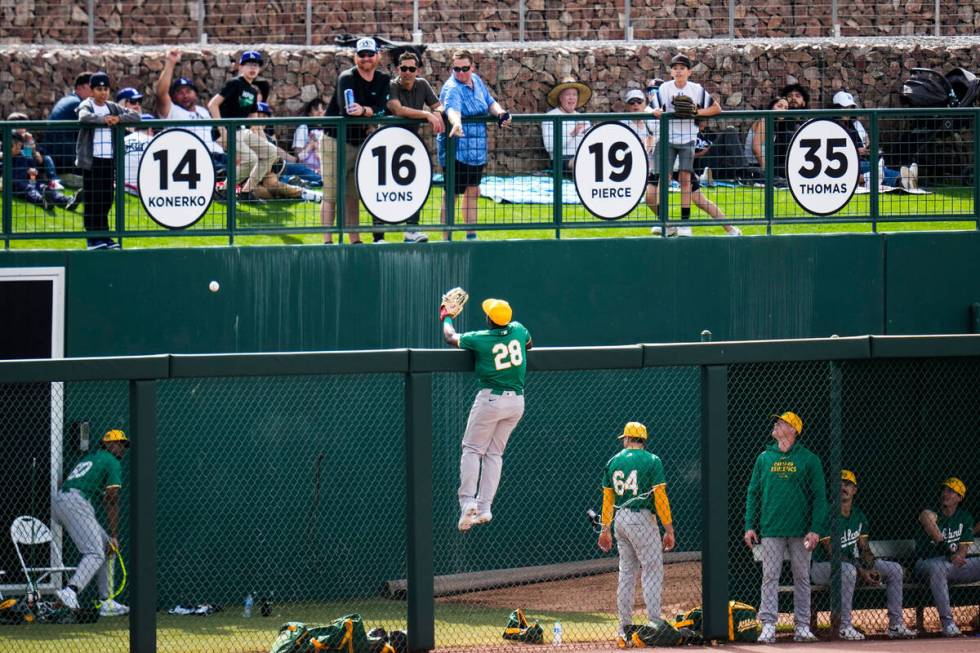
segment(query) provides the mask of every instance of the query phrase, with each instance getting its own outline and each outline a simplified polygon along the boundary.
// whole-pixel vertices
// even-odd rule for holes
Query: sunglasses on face
[[[358,52],[357,55],[360,59],[361,58],[365,59],[374,57],[375,53],[373,52]]]
[[[470,71],[472,66],[468,65],[466,66],[454,66],[452,67],[452,71],[458,73],[466,73]]]
[[[635,99],[628,100],[627,104],[632,105],[638,105],[643,103],[643,101],[639,99]]]
[[[415,72],[417,71],[417,67],[409,66],[404,66],[404,65],[399,68],[401,72]]]

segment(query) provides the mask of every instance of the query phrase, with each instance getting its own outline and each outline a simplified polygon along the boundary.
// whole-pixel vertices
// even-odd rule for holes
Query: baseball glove
[[[439,313],[441,317],[449,316],[455,318],[461,313],[465,304],[469,297],[467,292],[460,287],[456,287],[443,294]]]
[[[673,98],[673,106],[675,115],[678,117],[691,119],[696,117],[698,110],[697,106],[691,98],[683,95],[678,95]]]

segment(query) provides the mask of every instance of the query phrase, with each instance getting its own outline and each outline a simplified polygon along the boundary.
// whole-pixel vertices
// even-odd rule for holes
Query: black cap
[[[693,67],[691,59],[687,56],[683,54],[677,54],[671,59],[670,66],[672,67],[675,65],[683,65],[689,69]]]
[[[783,87],[780,92],[780,96],[785,97],[790,93],[794,91],[799,92],[804,99],[804,101],[808,106],[810,98],[809,90],[799,83],[792,83],[794,84],[789,84]]]
[[[184,87],[188,87],[194,89],[196,93],[198,91],[193,81],[188,78],[184,77],[179,77],[172,82],[170,89],[170,94],[173,95],[178,88]]]
[[[99,72],[92,74],[89,84],[91,88],[104,87],[110,87],[110,82],[108,74],[104,72]]]

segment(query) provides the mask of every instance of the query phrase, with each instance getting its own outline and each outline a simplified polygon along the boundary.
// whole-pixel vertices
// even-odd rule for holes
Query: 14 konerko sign
[[[139,163],[138,180],[139,197],[146,211],[153,220],[162,226],[171,229],[184,229],[196,223],[207,211],[214,197],[215,183],[215,169],[208,148],[197,135],[182,129],[168,129],[155,136],[146,147]]]

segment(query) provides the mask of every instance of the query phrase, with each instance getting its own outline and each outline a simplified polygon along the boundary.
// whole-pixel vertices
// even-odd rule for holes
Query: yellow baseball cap
[[[943,481],[942,485],[951,489],[962,497],[965,497],[966,491],[966,487],[963,481],[956,477],[949,477]]]
[[[773,418],[782,420],[786,422],[796,430],[797,434],[802,434],[803,423],[801,418],[794,412],[787,411],[782,414],[775,414],[770,416]]]
[[[510,323],[512,316],[512,310],[508,302],[500,299],[489,298],[482,301],[482,308],[484,312],[490,319],[495,324],[499,326],[505,326]]]
[[[113,429],[106,432],[102,438],[102,443],[121,442],[128,446],[130,443],[127,437],[123,431],[119,429]]]
[[[618,439],[629,437],[644,440],[648,438],[647,429],[644,424],[637,422],[630,422],[625,425],[622,434],[618,436]]]
[[[852,470],[842,469],[841,473],[841,477],[842,481],[846,481],[851,483],[857,486],[856,476]]]

